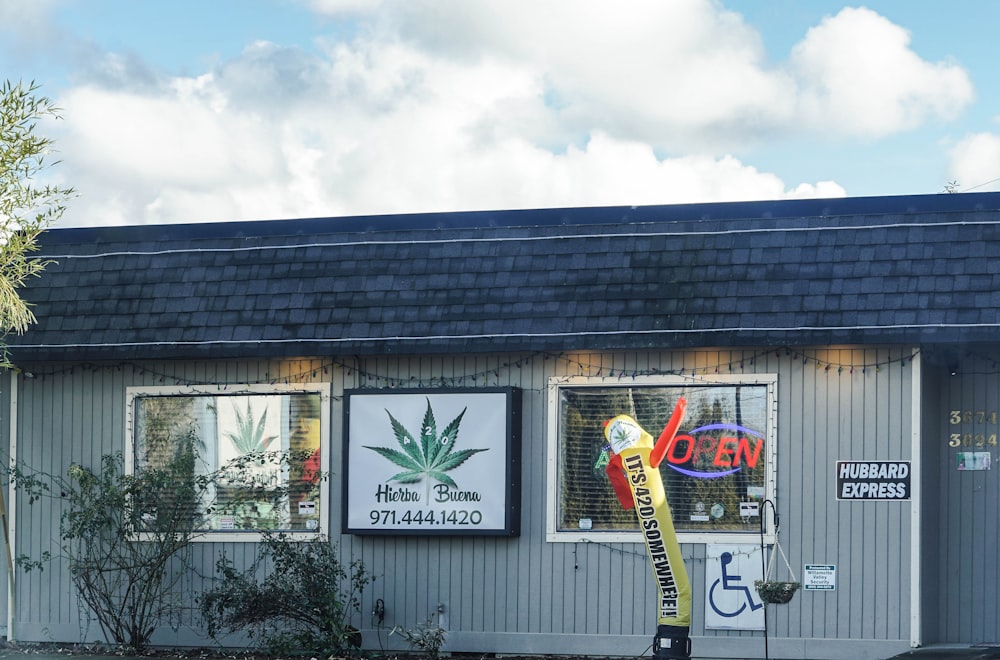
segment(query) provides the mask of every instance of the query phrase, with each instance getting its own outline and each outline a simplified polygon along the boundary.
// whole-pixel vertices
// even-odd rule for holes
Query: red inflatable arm
[[[628,484],[620,456],[612,452],[610,458],[609,462],[605,469],[615,493],[623,508],[627,510],[634,508],[634,501],[631,489]]]
[[[659,466],[666,454],[675,436],[683,418],[686,406],[686,401],[682,396],[677,400],[673,414],[659,437],[650,453],[650,465],[655,468]]]

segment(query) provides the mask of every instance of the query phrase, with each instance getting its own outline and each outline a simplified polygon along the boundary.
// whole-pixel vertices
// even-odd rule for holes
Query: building
[[[96,466],[104,453],[143,456],[150,402],[181,402],[210,444],[216,465],[228,456],[220,403],[275,406],[271,421],[287,444],[302,418],[329,482],[283,515],[285,527],[329,534],[345,558],[360,558],[378,577],[355,619],[368,648],[400,646],[387,630],[432,619],[448,631],[445,651],[641,656],[655,633],[657,588],[632,513],[620,510],[604,478],[599,416],[617,410],[658,425],[679,395],[689,399],[688,420],[671,453],[667,489],[693,590],[692,634],[695,657],[765,657],[832,657],[880,658],[926,644],[1000,642],[996,569],[998,480],[988,468],[997,451],[1000,369],[1000,193],[850,199],[432,214],[241,223],[61,229],[44,234],[41,255],[54,261],[25,292],[39,320],[24,336],[9,338],[14,365],[2,388],[3,440],[14,459],[39,470],[62,474],[73,462]],[[18,573],[7,612],[8,635],[23,641],[88,641],[95,637],[58,558],[44,572]],[[418,431],[428,410],[458,430],[439,437],[471,452],[451,486],[425,476],[417,485],[391,479],[390,461],[369,447],[391,444],[398,426]],[[58,534],[59,501],[33,501],[8,488],[9,528],[15,555],[39,556]],[[761,570],[761,544],[784,574],[776,539],[802,588],[788,605],[767,605],[766,632],[755,610],[733,614],[752,572]],[[247,562],[258,537],[240,513],[228,512],[196,545],[195,560],[209,575],[220,552]],[[158,644],[204,644],[203,632],[194,614],[156,633]],[[185,580],[192,599],[205,580]],[[371,615],[377,601],[385,605],[381,623]]]

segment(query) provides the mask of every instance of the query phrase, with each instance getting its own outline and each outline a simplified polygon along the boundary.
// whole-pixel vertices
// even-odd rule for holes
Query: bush
[[[212,512],[213,494],[225,482],[251,483],[250,466],[269,461],[286,464],[294,458],[287,451],[244,455],[226,464],[221,470],[207,474],[197,474],[197,433],[193,427],[185,431],[162,462],[128,474],[121,453],[104,455],[98,472],[80,464],[70,465],[66,477],[33,471],[21,465],[7,469],[13,486],[28,495],[28,504],[46,496],[61,501],[59,556],[67,563],[73,585],[92,616],[96,619],[106,640],[138,653],[147,648],[156,629],[165,622],[176,622],[191,605],[187,596],[175,588],[190,569],[190,543],[206,529],[205,516]],[[276,486],[265,489],[244,489],[254,497],[267,497],[270,502],[287,501],[287,487]],[[23,570],[42,570],[53,554],[45,551],[39,559],[19,555],[16,562]]]
[[[56,491],[67,505],[60,518],[60,554],[66,560],[72,581],[82,600],[96,619],[106,639],[136,652],[144,650],[158,624],[177,613],[182,605],[173,588],[183,575],[184,552],[195,532],[191,512],[199,487],[190,476],[190,455],[183,454],[164,469],[149,470],[133,475],[125,474],[122,454],[104,455],[98,472],[77,464],[70,466],[66,478],[28,472],[19,467],[9,473],[16,487],[29,493],[29,504]],[[46,551],[40,561],[19,555],[18,563],[24,570],[42,569],[52,555]],[[160,523],[151,532],[153,520]],[[155,514],[150,505],[156,501]]]
[[[430,658],[434,659],[438,658],[446,637],[446,632],[435,619],[435,615],[431,614],[425,622],[418,624],[415,628],[409,629],[398,626],[393,627],[389,634],[398,634],[408,642],[411,648],[428,654]]]
[[[217,563],[220,584],[200,597],[200,609],[210,635],[215,638],[222,633],[245,632],[276,655],[300,652],[339,654],[359,645],[357,629],[350,625],[351,616],[359,610],[361,592],[374,579],[358,559],[346,566],[338,559],[336,546],[322,537],[307,541],[295,541],[282,534],[265,534],[260,553],[253,565],[243,572],[237,571],[225,555]],[[257,578],[263,568],[271,569],[260,583]]]

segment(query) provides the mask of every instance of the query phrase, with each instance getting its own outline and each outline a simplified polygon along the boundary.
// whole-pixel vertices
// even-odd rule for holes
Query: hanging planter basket
[[[754,582],[756,590],[763,602],[769,604],[787,604],[792,598],[801,585],[799,582],[785,581],[758,580]]]
[[[775,548],[772,552],[769,560],[764,580],[755,580],[755,587],[762,601],[767,604],[788,604],[801,585],[798,581],[777,538],[775,538]],[[775,558],[777,554],[781,555],[791,580],[786,582],[773,579]]]

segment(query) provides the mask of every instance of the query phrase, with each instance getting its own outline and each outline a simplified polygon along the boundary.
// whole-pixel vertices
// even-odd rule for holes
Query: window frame
[[[145,397],[210,397],[252,395],[317,394],[320,398],[320,470],[323,475],[329,476],[331,434],[330,387],[330,383],[303,383],[299,384],[238,384],[216,385],[140,386],[126,386],[125,409],[125,445],[124,458],[126,475],[135,475],[136,400]],[[330,527],[330,484],[321,482],[319,502],[320,512],[317,528],[301,530],[278,530],[292,540],[307,541],[328,534]],[[228,530],[196,530],[191,540],[197,542],[260,542],[266,531]]]
[[[627,383],[618,378],[595,376],[550,377],[548,381],[548,403],[546,413],[546,541],[552,543],[596,542],[601,543],[643,543],[643,536],[639,530],[627,531],[559,530],[559,445],[560,389],[602,388],[631,386],[638,387],[665,387],[694,386],[702,384],[766,386],[767,397],[766,408],[767,428],[765,432],[765,494],[760,507],[760,513],[765,523],[763,543],[771,545],[775,542],[774,518],[770,506],[765,506],[764,501],[775,502],[777,471],[777,373],[756,374],[679,376],[681,375],[639,375],[629,378]],[[761,542],[760,534],[744,532],[677,532],[678,542],[684,544],[744,544]],[[661,429],[647,429],[655,437]]]

